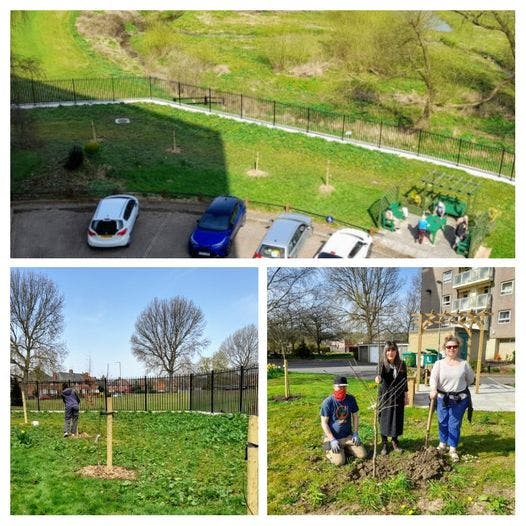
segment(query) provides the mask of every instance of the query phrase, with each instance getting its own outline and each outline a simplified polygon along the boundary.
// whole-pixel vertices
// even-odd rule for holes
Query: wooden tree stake
[[[326,175],[326,179],[325,183],[327,187],[328,186],[330,185],[330,160],[327,160]]]
[[[249,418],[248,427],[247,446],[247,514],[252,515],[258,515],[258,417],[251,415]]]
[[[24,418],[24,423],[26,424],[28,423],[27,408],[27,403],[23,387],[21,390],[23,408]]]
[[[112,404],[112,398],[107,396],[107,456],[106,469],[111,469],[113,464],[112,463],[112,422],[113,418],[112,411],[113,411]]]
[[[290,393],[288,375],[288,362],[285,358],[284,361],[284,372],[285,392],[285,397],[288,399],[290,397]]]

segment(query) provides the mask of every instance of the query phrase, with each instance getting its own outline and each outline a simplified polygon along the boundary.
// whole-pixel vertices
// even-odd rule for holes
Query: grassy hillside
[[[410,69],[387,71],[358,64],[368,52],[374,60],[383,58],[375,45],[391,22],[385,13],[376,14],[314,11],[166,12],[91,12],[73,13],[51,11],[14,14],[12,26],[12,47],[13,53],[36,58],[44,76],[57,78],[104,75],[123,72],[173,78],[210,86],[219,89],[346,113],[364,118],[381,119],[391,122],[413,122],[421,111],[425,86],[415,71]],[[452,105],[475,100],[502,79],[506,44],[502,35],[471,26],[452,12],[437,13],[436,29],[429,34],[434,67],[442,79],[438,82],[437,104],[429,125],[432,131],[485,143],[512,145],[514,138],[514,88],[509,86],[492,102],[476,109],[457,108]]]
[[[30,110],[24,114],[32,119],[12,151],[12,190],[23,194],[44,191],[63,195],[69,191],[74,195],[79,191],[101,194],[114,191],[147,192],[170,195],[181,193],[216,195],[231,193],[245,199],[291,206],[324,216],[333,215],[338,219],[366,228],[373,226],[367,209],[388,190],[398,185],[404,193],[437,168],[422,161],[409,160],[347,145],[223,119],[213,115],[190,113],[156,105],[118,105]],[[480,186],[476,208],[479,212],[495,206],[498,214],[495,229],[485,242],[493,248],[492,257],[514,257],[514,232],[515,194],[513,185],[472,177]],[[68,172],[62,166],[72,144],[86,144],[93,135],[92,122],[102,143],[101,149],[89,158],[83,169],[76,172]],[[324,193],[319,188],[325,181],[328,160],[330,160],[330,183],[334,188],[333,193]],[[267,173],[267,177],[250,177],[247,173],[253,166],[259,154],[259,169]],[[115,124],[115,117],[128,116],[131,125],[121,126]],[[459,170],[443,168],[441,171],[472,179]],[[172,152],[174,132],[178,151]],[[18,138],[16,129],[12,137]]]

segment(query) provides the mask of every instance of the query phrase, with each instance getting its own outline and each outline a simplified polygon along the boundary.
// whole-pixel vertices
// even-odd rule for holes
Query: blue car
[[[189,252],[192,257],[200,256],[217,257],[224,257],[228,256],[232,246],[232,242],[240,227],[244,225],[246,218],[246,206],[243,201],[235,197],[229,196],[221,196],[214,199],[197,223],[197,226],[192,233],[189,240]]]

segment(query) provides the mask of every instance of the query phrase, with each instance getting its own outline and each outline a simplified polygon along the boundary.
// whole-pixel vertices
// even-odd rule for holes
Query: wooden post
[[[416,391],[419,391],[420,378],[421,370],[420,362],[422,347],[423,320],[423,314],[419,312],[419,326],[418,341],[417,356],[415,385]]]
[[[24,418],[24,423],[27,424],[28,424],[27,410],[27,403],[23,387],[21,390],[23,408]]]
[[[479,341],[477,359],[475,390],[478,395],[480,386],[480,381],[482,361],[483,345],[484,341],[485,327],[485,320],[486,318],[484,314],[479,321]]]
[[[113,418],[112,411],[113,411],[112,404],[112,400],[111,396],[107,398],[107,441],[107,458],[106,469],[112,469],[112,422]]]
[[[259,167],[259,152],[260,151],[256,152],[256,157],[255,168],[256,172],[258,171]]]
[[[329,186],[330,182],[330,160],[327,160],[326,175],[326,180],[325,182],[326,186]]]
[[[290,393],[288,375],[288,363],[287,359],[284,359],[284,371],[285,391],[285,397],[288,399],[290,397]]]
[[[258,515],[258,416],[249,415],[247,445],[247,514],[252,515]]]
[[[414,404],[415,390],[415,377],[413,376],[409,376],[411,377],[407,377],[408,393],[408,406],[413,408]]]

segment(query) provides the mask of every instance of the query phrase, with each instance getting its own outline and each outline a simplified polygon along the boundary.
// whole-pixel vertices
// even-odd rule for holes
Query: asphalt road
[[[94,249],[88,246],[86,240],[86,231],[98,201],[80,202],[35,201],[29,202],[14,202],[11,206],[11,257],[16,258],[188,258],[187,242],[197,220],[207,206],[206,202],[174,200],[141,200],[141,210],[133,231],[131,246],[112,249]],[[270,220],[279,214],[257,212],[249,209],[245,226],[240,230],[233,244],[233,249],[230,258],[252,258],[254,253],[270,224]],[[332,229],[327,225],[316,224],[314,231],[301,250],[300,258],[312,258],[326,240]],[[396,255],[373,245],[372,257],[396,257]]]

